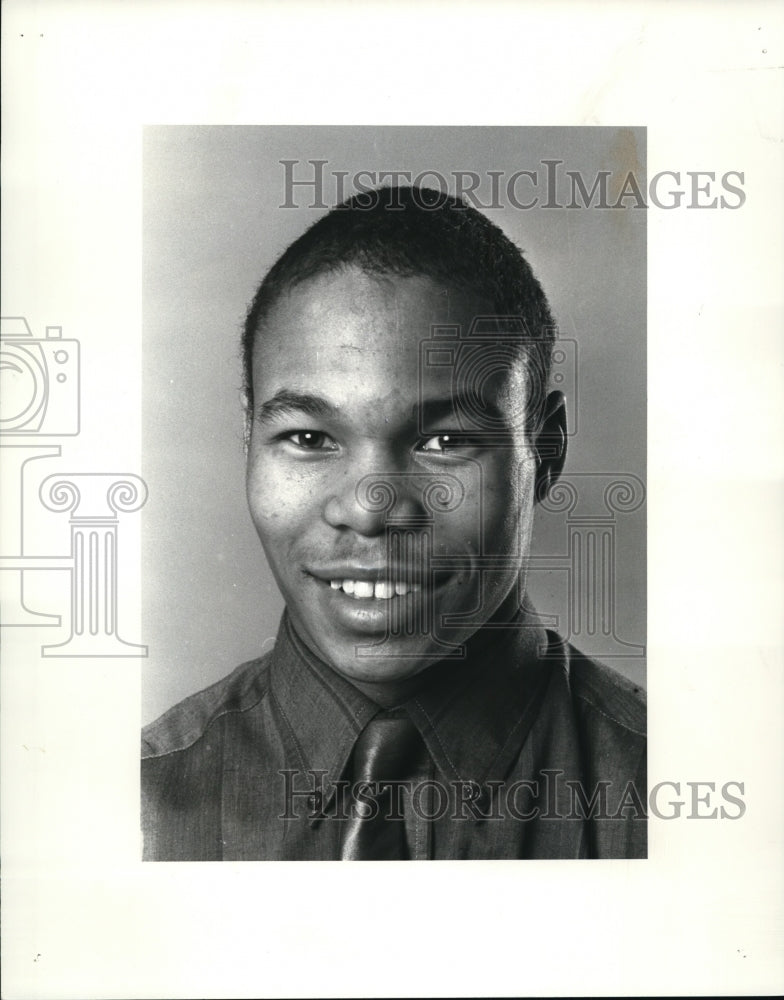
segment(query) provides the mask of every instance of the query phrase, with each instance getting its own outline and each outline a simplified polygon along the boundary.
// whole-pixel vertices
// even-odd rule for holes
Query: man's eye
[[[286,436],[286,440],[290,441],[298,447],[304,450],[317,451],[332,451],[336,449],[336,445],[333,439],[323,432],[306,430],[291,433]]]
[[[469,447],[474,443],[465,435],[449,434],[445,433],[443,434],[435,435],[427,439],[423,440],[418,449],[422,451],[440,453],[446,453],[461,448]]]

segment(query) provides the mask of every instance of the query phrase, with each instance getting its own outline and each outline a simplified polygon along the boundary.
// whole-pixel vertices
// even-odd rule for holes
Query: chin
[[[369,658],[349,663],[338,664],[334,669],[346,679],[352,682],[371,685],[377,684],[381,685],[402,682],[416,676],[426,670],[436,660],[416,661],[404,661],[380,657],[376,658]]]
[[[432,636],[409,637],[403,640],[382,634],[368,635],[326,635],[322,632],[320,637],[309,630],[309,644],[314,652],[335,671],[349,681],[364,684],[386,684],[406,681],[422,673],[439,661],[450,658],[462,659],[464,652],[459,644],[440,642]]]

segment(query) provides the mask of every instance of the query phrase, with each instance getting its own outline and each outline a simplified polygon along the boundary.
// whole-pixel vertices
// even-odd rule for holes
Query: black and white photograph
[[[645,565],[645,134],[643,129],[359,128],[152,128],[145,134],[143,472],[151,497],[146,510],[144,633],[153,647],[146,674],[174,691],[221,670],[229,674],[172,707],[144,730],[142,773],[144,856],[150,860],[235,860],[637,858],[646,856]],[[267,561],[263,566],[251,538],[254,528]],[[172,377],[185,347],[190,361]],[[238,671],[225,659],[235,643]]]
[[[502,2],[471,4],[281,0],[96,4],[73,0],[6,0],[3,6],[2,308],[0,318],[0,815],[3,874],[2,995],[10,999],[780,995],[784,986],[782,776],[782,264],[781,76],[784,15],[777,4]]]

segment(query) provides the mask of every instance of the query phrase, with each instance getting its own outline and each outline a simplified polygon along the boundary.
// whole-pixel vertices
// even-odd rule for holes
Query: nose
[[[421,500],[417,495],[414,479],[390,462],[375,462],[357,463],[342,472],[340,480],[334,484],[324,502],[323,511],[324,520],[333,528],[353,531],[368,538],[383,534],[390,519],[398,521],[416,517],[422,511]]]

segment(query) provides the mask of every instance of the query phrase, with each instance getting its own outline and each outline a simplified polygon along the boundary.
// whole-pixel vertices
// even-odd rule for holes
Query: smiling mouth
[[[409,593],[416,593],[422,589],[420,584],[401,581],[382,580],[378,581],[347,579],[331,579],[330,584],[331,589],[340,591],[357,599],[389,600],[398,597],[404,596]]]

